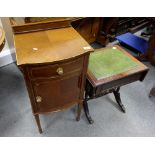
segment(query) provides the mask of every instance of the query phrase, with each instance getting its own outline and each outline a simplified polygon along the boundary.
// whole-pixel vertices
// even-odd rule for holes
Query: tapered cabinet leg
[[[121,111],[125,113],[126,111],[126,110],[123,104],[122,103],[119,91],[120,89],[121,88],[117,88],[117,90],[113,91],[113,93],[115,97],[116,101],[121,109]]]
[[[81,116],[82,106],[82,101],[78,104],[77,115],[76,120],[79,121]]]
[[[40,135],[42,132],[42,128],[41,127],[39,115],[37,114],[38,115],[34,115],[38,128]]]

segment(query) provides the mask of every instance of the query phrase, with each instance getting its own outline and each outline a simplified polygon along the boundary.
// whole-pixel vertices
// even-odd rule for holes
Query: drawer
[[[70,73],[82,70],[83,66],[83,57],[81,57],[79,58],[65,62],[60,63],[51,65],[47,65],[37,66],[30,67],[30,74],[31,78],[47,78],[63,76]]]

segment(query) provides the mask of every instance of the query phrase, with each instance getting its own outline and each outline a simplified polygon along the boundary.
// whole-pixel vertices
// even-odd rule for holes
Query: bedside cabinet
[[[75,104],[78,104],[77,115],[77,120],[79,120],[84,98],[84,90],[89,54],[93,50],[85,40],[71,27],[56,29],[44,31],[27,33],[21,34],[15,34],[14,37],[16,50],[17,64],[21,70],[24,76],[25,80],[31,103],[33,113],[35,117],[40,133],[42,133],[42,130],[39,118],[39,114],[43,114],[49,112],[55,112],[63,110],[70,107]]]

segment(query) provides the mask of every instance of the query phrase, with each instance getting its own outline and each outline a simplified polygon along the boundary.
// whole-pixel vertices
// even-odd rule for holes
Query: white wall
[[[0,67],[7,65],[15,61],[16,61],[15,55],[15,51],[13,39],[13,35],[11,26],[9,20],[9,18],[3,17],[1,17],[0,20],[0,26],[3,27],[3,28],[5,32],[5,45],[4,47],[0,53]]]

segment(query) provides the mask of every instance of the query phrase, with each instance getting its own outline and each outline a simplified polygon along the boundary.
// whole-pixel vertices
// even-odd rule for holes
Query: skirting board
[[[0,67],[2,67],[11,63],[15,62],[16,61],[16,57],[15,54],[14,49],[10,50],[11,49],[6,49],[8,50],[2,51],[3,52],[3,56],[2,53],[0,53]]]
[[[4,29],[5,33],[5,44],[1,52],[0,53],[0,67],[2,67],[9,64],[14,62],[16,61],[15,52],[13,37],[12,29],[10,23],[10,22],[8,17],[0,17],[0,26]]]

